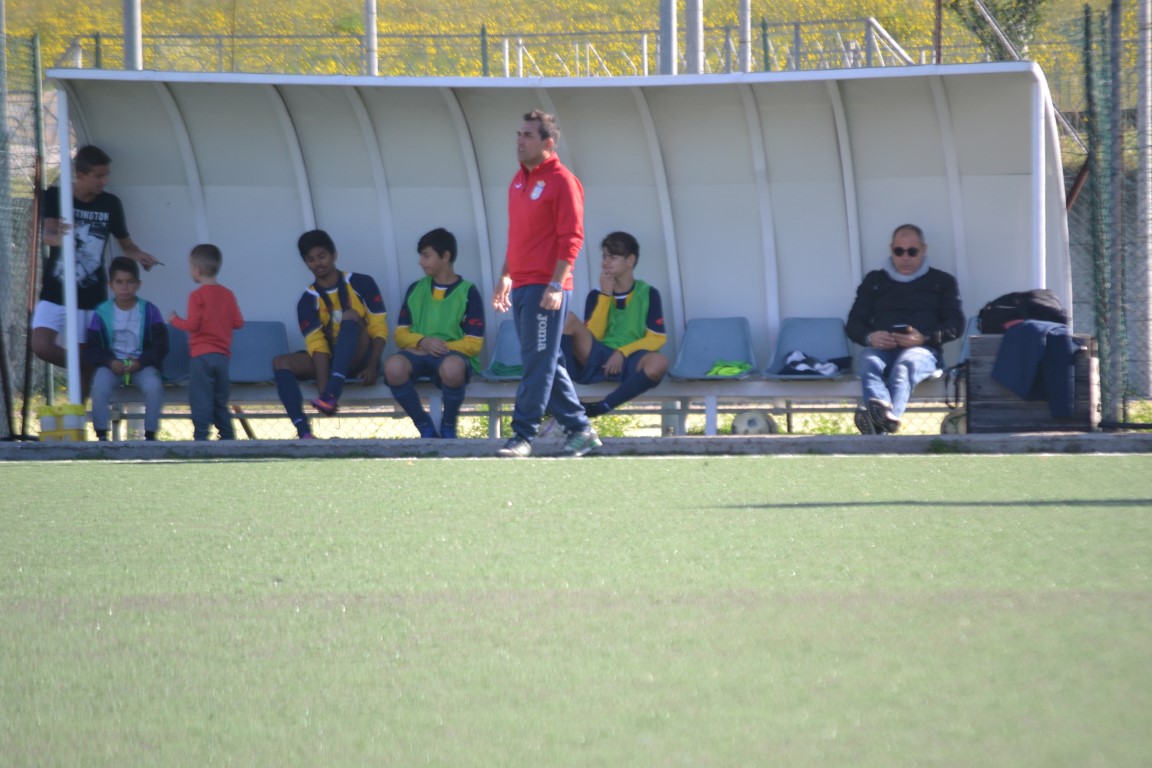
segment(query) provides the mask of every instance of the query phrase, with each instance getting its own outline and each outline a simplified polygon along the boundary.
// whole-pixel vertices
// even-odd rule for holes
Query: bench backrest
[[[248,321],[233,335],[232,357],[230,363],[230,380],[235,383],[261,383],[273,381],[272,360],[275,356],[288,353],[289,349],[285,325],[279,321]]]

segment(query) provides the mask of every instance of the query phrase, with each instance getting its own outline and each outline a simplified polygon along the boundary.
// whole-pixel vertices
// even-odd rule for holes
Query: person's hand
[[[179,315],[174,311],[171,311],[168,317],[168,322],[171,323],[179,319]]]
[[[897,346],[904,348],[909,348],[923,345],[927,338],[919,331],[910,325],[905,333],[891,334]]]
[[[602,367],[606,376],[612,376],[620,373],[625,359],[623,353],[619,350],[615,350]]]
[[[117,359],[110,361],[108,366],[112,373],[118,376],[125,374],[125,366],[124,361]]]
[[[511,277],[503,274],[498,280],[494,289],[492,303],[495,310],[499,312],[506,312],[511,308],[510,293],[512,285]]]
[[[549,286],[544,290],[539,304],[540,308],[549,311],[555,311],[561,309],[563,297],[563,292]]]
[[[136,252],[135,259],[146,271],[150,271],[152,267],[161,262],[158,259],[150,254],[141,250]]]
[[[896,348],[898,346],[897,335],[891,332],[882,330],[877,330],[870,333],[866,340],[870,347],[884,350]]]
[[[450,349],[445,341],[431,336],[425,336],[420,339],[417,345],[418,350],[435,357],[442,357],[448,353]]]
[[[379,371],[379,365],[370,365],[361,372],[360,377],[364,386],[371,386],[375,385],[378,379]]]
[[[70,225],[65,221],[58,219],[46,220],[43,230],[43,239],[46,244],[52,247],[63,247],[63,238],[70,230]]]
[[[604,271],[602,271],[599,276],[600,292],[611,297],[615,294],[615,280],[611,275]]]

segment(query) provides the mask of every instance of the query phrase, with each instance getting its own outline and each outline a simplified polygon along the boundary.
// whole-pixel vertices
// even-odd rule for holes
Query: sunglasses
[[[902,247],[893,247],[892,251],[895,256],[901,257],[905,255],[915,258],[920,253],[920,249],[916,247],[911,247],[906,249]]]

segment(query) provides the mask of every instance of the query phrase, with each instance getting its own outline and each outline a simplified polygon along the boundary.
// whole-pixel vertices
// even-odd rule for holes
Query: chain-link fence
[[[6,418],[0,418],[0,437],[7,438],[23,433],[27,413],[24,395],[38,384],[32,380],[28,340],[28,327],[35,287],[37,256],[34,252],[33,234],[36,228],[35,192],[38,169],[38,128],[37,91],[40,79],[36,63],[36,51],[32,42],[8,38],[3,41],[4,52],[2,77],[4,92],[0,143],[0,239],[0,348],[3,376],[0,397]]]
[[[1084,130],[1087,151],[1077,152],[1065,145],[1069,187],[1076,190],[1075,178],[1084,170],[1084,186],[1069,210],[1068,224],[1073,257],[1072,272],[1077,331],[1096,335],[1100,352],[1102,422],[1117,424],[1152,424],[1150,343],[1152,336],[1148,311],[1152,270],[1146,243],[1140,243],[1136,111],[1140,88],[1135,60],[1137,45],[1133,38],[1116,37],[1107,14],[1086,15],[1077,43],[1081,50],[1083,107],[1076,113],[1076,124]]]

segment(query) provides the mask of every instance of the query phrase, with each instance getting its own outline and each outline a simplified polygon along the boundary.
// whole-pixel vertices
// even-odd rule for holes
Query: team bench
[[[788,414],[790,423],[793,403],[841,404],[859,399],[861,385],[848,368],[836,376],[781,375],[779,365],[789,349],[800,349],[826,360],[852,355],[839,318],[791,318],[784,320],[776,354],[764,370],[753,368],[744,375],[733,377],[708,375],[708,371],[716,360],[754,360],[746,318],[708,318],[690,321],[668,378],[631,405],[659,407],[663,434],[685,435],[691,413],[703,411],[705,435],[716,435],[721,411],[736,405],[770,409]],[[285,325],[278,321],[249,321],[234,337],[231,371],[233,409],[240,419],[285,417],[273,408],[249,414],[247,408],[280,404],[276,388],[271,381],[271,358],[289,350]],[[500,437],[500,416],[510,414],[519,380],[494,376],[494,364],[468,385],[466,405],[487,405],[490,437]],[[369,387],[350,380],[341,399],[342,408],[350,416],[403,416],[382,380]],[[166,404],[187,403],[188,340],[186,334],[170,327],[170,352],[165,364]],[[122,420],[140,418],[141,394],[134,388],[117,388],[113,400],[114,431]],[[517,363],[518,343],[511,321],[501,322],[491,357],[494,362]],[[949,399],[944,376],[922,383],[915,392],[915,402],[937,405]],[[604,383],[576,386],[582,400],[590,401],[602,399],[616,385]],[[429,382],[418,382],[416,387],[434,415],[440,412],[440,392]],[[305,399],[317,396],[313,385],[303,383]]]

